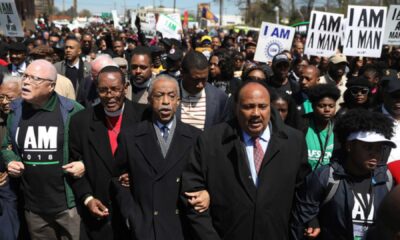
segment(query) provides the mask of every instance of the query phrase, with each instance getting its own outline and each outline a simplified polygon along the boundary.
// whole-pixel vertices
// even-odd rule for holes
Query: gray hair
[[[20,76],[13,76],[9,74],[5,74],[4,76],[1,84],[8,83],[14,83],[20,85],[21,85],[22,81],[22,77]]]
[[[149,97],[150,97],[153,91],[154,84],[159,81],[162,80],[170,81],[174,83],[176,85],[178,97],[180,98],[180,94],[179,85],[178,81],[173,77],[167,74],[160,74],[151,81],[148,88],[148,93]]]
[[[97,71],[100,72],[101,70],[102,69],[107,66],[114,66],[119,67],[113,60],[110,55],[106,54],[98,54],[95,59],[90,63],[92,67],[93,68]]]

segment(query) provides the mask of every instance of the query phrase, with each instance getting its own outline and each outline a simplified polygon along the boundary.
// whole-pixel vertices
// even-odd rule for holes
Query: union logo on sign
[[[267,58],[272,58],[283,50],[283,48],[282,44],[278,41],[274,40],[275,41],[271,41],[266,44],[265,51],[264,51]]]

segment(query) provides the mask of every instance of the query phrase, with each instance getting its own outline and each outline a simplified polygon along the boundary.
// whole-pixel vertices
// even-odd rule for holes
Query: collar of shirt
[[[75,64],[71,65],[70,64],[66,62],[67,66],[71,67],[69,68],[74,68],[79,69],[79,66],[80,60],[78,59]]]
[[[26,68],[26,64],[27,63],[23,62],[19,65],[18,66],[13,64],[12,67],[12,71],[14,72],[18,72],[16,71],[20,70],[19,72],[23,73],[24,71],[25,73]]]
[[[173,123],[173,119],[171,119],[171,121],[169,123],[165,124],[163,124],[158,121],[156,121],[156,124],[159,129],[161,129],[165,126],[169,127],[168,128],[168,130],[172,130],[171,129]]]
[[[57,105],[58,99],[57,95],[54,91],[46,103],[41,107],[38,109],[46,111],[51,112],[55,109],[56,103]],[[28,104],[30,103],[24,102]]]
[[[268,142],[270,140],[271,134],[270,130],[271,128],[271,123],[268,124],[268,125],[261,135],[259,136],[261,141]],[[242,129],[243,139],[246,146],[251,145],[253,145],[252,137],[243,130]]]
[[[326,82],[329,83],[333,83],[337,85],[335,86],[341,86],[345,85],[345,84],[347,80],[347,78],[345,74],[342,77],[339,82],[340,83],[336,83],[336,82],[329,74],[328,72],[325,76]]]
[[[182,96],[180,97],[185,98],[195,98],[200,99],[203,95],[204,93],[205,95],[205,88],[203,88],[199,93],[192,95],[194,94],[191,94],[184,89],[182,82],[180,83],[182,91]]]

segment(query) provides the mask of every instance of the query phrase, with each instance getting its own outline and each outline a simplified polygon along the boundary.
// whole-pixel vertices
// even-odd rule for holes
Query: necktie
[[[260,139],[259,137],[255,137],[254,139],[253,137],[253,155],[256,171],[258,175],[264,156],[264,153],[262,147],[260,143]]]
[[[163,138],[166,143],[169,135],[169,129],[168,127],[164,125],[161,129]]]

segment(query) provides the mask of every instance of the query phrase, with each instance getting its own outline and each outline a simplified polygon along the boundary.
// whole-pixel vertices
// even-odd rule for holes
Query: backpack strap
[[[334,170],[331,165],[329,168],[329,176],[327,188],[327,193],[328,193],[325,198],[321,205],[322,206],[323,206],[327,203],[333,198],[337,191],[340,181],[339,179],[334,179],[333,174]]]
[[[388,180],[386,181],[386,185],[388,192],[390,192],[393,186],[393,177],[389,169],[387,169],[386,172]]]

